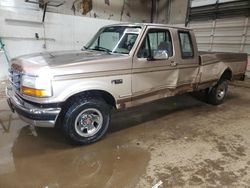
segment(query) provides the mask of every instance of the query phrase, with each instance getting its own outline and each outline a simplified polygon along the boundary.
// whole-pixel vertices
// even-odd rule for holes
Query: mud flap
[[[245,74],[240,77],[240,81],[245,81],[246,79],[246,75]]]

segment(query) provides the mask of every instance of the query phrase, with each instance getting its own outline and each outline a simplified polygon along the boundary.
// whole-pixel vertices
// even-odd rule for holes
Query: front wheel
[[[208,102],[214,105],[218,105],[222,104],[227,94],[228,87],[228,83],[227,80],[220,80],[215,86],[208,91]]]
[[[99,140],[104,136],[108,129],[110,121],[110,108],[104,101],[95,99],[84,98],[73,101],[66,113],[63,123],[63,129],[64,133],[71,142],[75,144],[88,144],[93,143]]]

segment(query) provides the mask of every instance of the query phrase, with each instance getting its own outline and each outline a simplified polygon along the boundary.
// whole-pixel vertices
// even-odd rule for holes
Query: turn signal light
[[[22,95],[23,94],[36,97],[47,97],[48,95],[46,91],[44,90],[36,89],[23,86],[21,88]]]

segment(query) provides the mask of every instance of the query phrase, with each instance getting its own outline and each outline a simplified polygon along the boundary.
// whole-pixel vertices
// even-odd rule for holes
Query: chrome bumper
[[[21,98],[13,91],[11,87],[7,87],[6,90],[6,94],[8,98],[7,101],[12,112],[17,112],[20,118],[21,119],[30,125],[33,125],[39,127],[54,127],[58,116],[61,110],[61,108],[43,108],[34,105],[25,101]]]

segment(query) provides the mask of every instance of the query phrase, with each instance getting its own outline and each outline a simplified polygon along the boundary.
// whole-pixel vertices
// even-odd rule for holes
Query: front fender
[[[70,83],[66,84],[64,81],[64,84],[68,86],[66,88],[61,85],[60,86],[56,84],[54,86],[57,93],[55,93],[55,97],[56,97],[58,101],[65,101],[69,98],[74,95],[85,91],[96,90],[101,90],[106,92],[112,95],[117,102],[118,96],[118,94],[113,91],[112,92],[111,83],[110,85],[107,83],[103,81],[97,81],[91,80],[93,81],[88,80],[84,80],[84,81]]]
[[[67,100],[70,97],[76,94],[86,91],[95,90],[104,91],[112,95],[115,100],[116,103],[123,96],[129,96],[131,93],[131,75],[119,75],[115,76],[100,77],[88,78],[81,79],[63,80],[58,80],[53,82],[53,91],[54,91],[52,100],[55,101],[59,102],[63,102]],[[122,80],[122,83],[116,84],[113,80]]]

